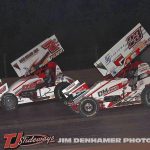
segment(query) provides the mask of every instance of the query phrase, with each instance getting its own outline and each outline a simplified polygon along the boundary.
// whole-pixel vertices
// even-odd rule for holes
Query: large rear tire
[[[150,87],[146,87],[143,91],[141,95],[141,99],[143,104],[149,107],[150,107]]]
[[[18,105],[18,100],[16,96],[14,94],[10,93],[6,93],[2,96],[1,101],[1,105],[4,110],[8,111],[12,111],[17,109]]]
[[[54,94],[56,99],[61,101],[65,101],[66,99],[67,98],[63,95],[62,90],[66,88],[66,87],[70,85],[68,82],[62,82],[58,84],[57,84],[54,90]]]
[[[87,97],[88,98],[83,98],[80,103],[79,106],[79,111],[81,116],[86,117],[92,117],[96,115],[99,109],[99,106],[97,101],[93,98]]]

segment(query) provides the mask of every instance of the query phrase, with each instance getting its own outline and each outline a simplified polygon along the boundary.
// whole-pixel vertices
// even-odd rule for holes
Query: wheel
[[[66,87],[70,85],[68,82],[62,82],[58,84],[57,84],[54,90],[54,94],[56,99],[61,101],[65,101],[66,99],[67,98],[63,95],[62,90],[66,88]]]
[[[86,117],[92,117],[96,115],[99,109],[99,107],[97,102],[94,98],[86,97],[88,98],[83,98],[80,103],[79,106],[79,111],[81,116]]]
[[[149,107],[150,107],[150,87],[146,87],[143,91],[141,95],[141,99],[143,104]]]
[[[16,96],[14,94],[10,93],[6,93],[2,96],[1,100],[1,104],[2,108],[6,110],[7,111],[12,111],[17,109],[18,104],[18,100]]]

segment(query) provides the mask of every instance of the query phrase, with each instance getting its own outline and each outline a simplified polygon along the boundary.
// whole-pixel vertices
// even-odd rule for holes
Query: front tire
[[[146,87],[143,91],[141,95],[141,99],[143,104],[149,107],[150,107],[150,87]]]
[[[88,98],[83,98],[80,103],[79,106],[79,111],[81,116],[86,117],[92,117],[96,115],[99,109],[99,106],[97,101],[93,98],[87,97]]]
[[[62,90],[66,88],[66,87],[70,85],[68,82],[62,82],[58,84],[57,84],[54,90],[54,94],[56,99],[61,101],[65,101],[66,99],[67,98],[63,95]]]
[[[10,93],[6,93],[2,96],[1,101],[1,105],[4,110],[8,111],[12,111],[17,109],[18,104],[18,100],[16,96],[14,94]]]

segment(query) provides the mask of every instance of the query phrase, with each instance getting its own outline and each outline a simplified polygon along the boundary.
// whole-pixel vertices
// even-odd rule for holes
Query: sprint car
[[[62,92],[66,98],[63,102],[67,105],[75,112],[80,114],[81,116],[86,117],[90,117],[95,116],[100,109],[104,109],[124,106],[131,105],[140,104],[142,103],[150,107],[150,69],[149,64],[132,60],[136,57],[145,49],[149,46],[150,37],[146,30],[142,27],[140,23],[135,27],[124,37],[113,47],[106,53],[94,64],[99,71],[101,72],[104,77],[103,81],[99,81],[90,87],[85,83],[81,83],[77,80],[67,87],[62,90]]]
[[[59,95],[61,94],[59,94],[62,89],[61,87],[66,87],[73,82],[73,81],[74,80],[67,76],[63,75],[63,74],[60,68],[56,63],[51,61],[54,58],[60,54],[63,50],[60,44],[55,36],[51,36],[53,37],[48,38],[25,54],[13,62],[12,61],[12,65],[16,72],[20,78],[8,88],[8,86],[6,82],[4,85],[0,79],[0,103],[2,108],[8,111],[15,110],[18,106],[18,104],[23,104],[25,103],[41,101],[53,99]],[[60,87],[55,88],[57,84]]]

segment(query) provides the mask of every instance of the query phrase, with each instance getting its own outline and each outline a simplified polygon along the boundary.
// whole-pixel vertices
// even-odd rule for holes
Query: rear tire
[[[149,107],[150,107],[150,87],[146,87],[143,91],[141,95],[141,99],[143,104]]]
[[[80,103],[79,106],[79,111],[81,116],[86,117],[92,117],[96,115],[99,109],[99,106],[97,101],[93,98],[87,97],[88,98],[83,98]]]
[[[8,111],[12,111],[17,109],[18,105],[18,100],[16,96],[14,94],[10,93],[6,93],[2,96],[1,101],[1,105],[4,110]]]
[[[66,87],[70,85],[68,82],[62,82],[58,84],[57,84],[54,90],[54,94],[56,99],[61,101],[65,101],[66,99],[67,98],[63,95],[62,90],[66,88]]]

